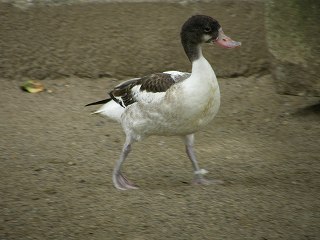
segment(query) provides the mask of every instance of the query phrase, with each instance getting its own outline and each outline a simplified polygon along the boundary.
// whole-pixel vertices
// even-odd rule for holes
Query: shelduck
[[[208,184],[218,182],[216,181],[210,181],[204,178],[206,170],[200,169],[193,149],[194,137],[194,133],[208,125],[213,119],[217,113],[220,105],[220,94],[219,87],[216,76],[210,64],[203,56],[201,46],[205,43],[216,43],[225,48],[232,48],[239,47],[242,43],[234,41],[225,35],[218,21],[208,16],[200,15],[196,15],[189,18],[182,26],[180,35],[182,44],[186,54],[192,65],[192,72],[167,71],[162,73],[156,73],[142,77],[128,80],[121,83],[111,90],[107,99],[85,105],[87,106],[99,104],[105,104],[95,112],[111,118],[121,124],[126,136],[125,142],[119,158],[114,168],[112,177],[113,183],[116,188],[121,190],[134,189],[138,187],[127,179],[121,171],[121,167],[128,155],[134,142],[142,140],[151,135],[179,136],[183,139],[188,157],[191,161],[194,172],[194,178],[193,182],[197,184]]]

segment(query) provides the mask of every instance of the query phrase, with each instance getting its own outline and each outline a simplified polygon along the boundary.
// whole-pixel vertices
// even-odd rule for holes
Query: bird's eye
[[[204,33],[205,32],[207,33],[211,31],[211,28],[209,27],[205,27],[204,29]]]

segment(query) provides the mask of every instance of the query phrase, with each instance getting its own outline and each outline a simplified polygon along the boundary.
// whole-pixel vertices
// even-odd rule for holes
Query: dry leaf
[[[32,93],[36,93],[40,92],[44,90],[44,85],[39,81],[33,80],[29,80],[25,82],[24,82],[21,86],[22,89],[28,92]]]

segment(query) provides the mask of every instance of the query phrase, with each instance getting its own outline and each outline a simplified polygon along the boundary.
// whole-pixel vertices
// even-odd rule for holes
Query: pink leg
[[[113,175],[112,177],[115,188],[122,190],[137,189],[137,187],[124,176],[121,172],[121,170],[120,170],[123,163],[126,159],[131,150],[131,147],[132,141],[126,141],[126,142],[123,148],[119,159],[117,162],[115,167],[113,171]]]
[[[205,179],[203,175],[206,173],[207,173],[207,171],[203,169],[200,169],[197,161],[195,155],[193,148],[194,138],[194,134],[192,134],[185,136],[186,153],[191,161],[191,162],[194,169],[195,178],[194,179],[192,182],[193,184],[200,185],[220,184],[224,182],[220,180],[209,180]]]

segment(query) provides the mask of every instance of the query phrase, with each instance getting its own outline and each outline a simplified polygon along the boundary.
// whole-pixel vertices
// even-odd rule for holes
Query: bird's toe
[[[116,189],[122,190],[137,189],[139,188],[130,181],[121,173],[116,173],[118,174],[114,174],[113,178],[113,182]]]

